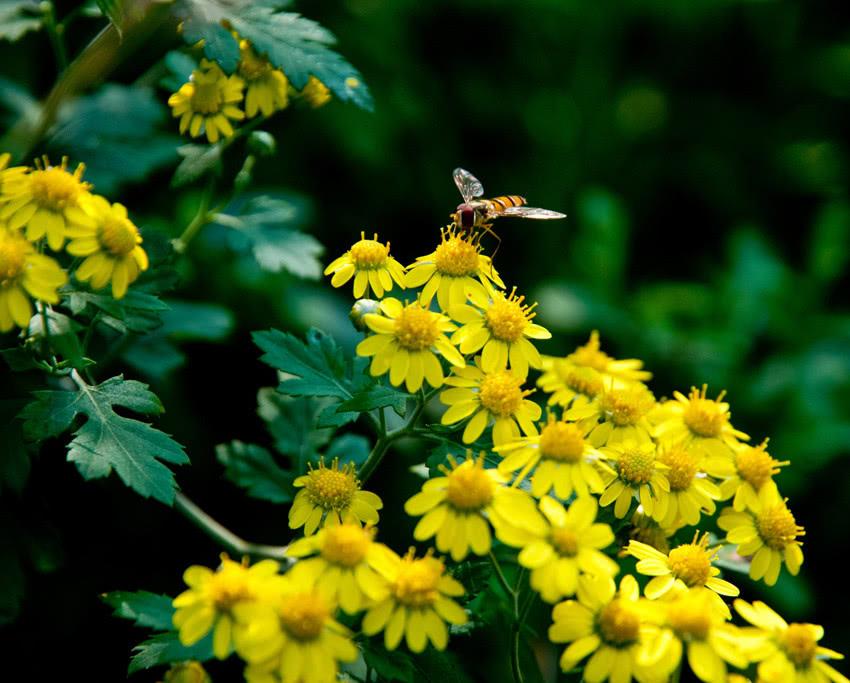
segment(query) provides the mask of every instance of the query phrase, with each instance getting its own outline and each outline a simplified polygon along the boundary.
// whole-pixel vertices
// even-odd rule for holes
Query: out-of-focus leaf
[[[0,40],[16,41],[29,31],[37,30],[41,27],[43,14],[39,3],[32,0],[3,0],[0,4]]]
[[[276,503],[285,503],[292,500],[294,475],[280,468],[266,449],[253,444],[246,444],[239,441],[233,441],[228,444],[221,444],[216,447],[216,455],[220,463],[226,467],[226,475],[229,480],[241,487],[252,497]]]
[[[40,113],[40,104],[27,90],[13,81],[0,77],[0,106],[7,110],[11,115],[8,125],[12,125],[16,121],[25,120],[35,125]]]
[[[367,639],[363,643],[363,656],[366,664],[376,672],[379,680],[394,681],[401,683],[413,683],[416,673],[411,655],[401,650],[391,651]]]
[[[203,40],[203,49],[206,57],[218,63],[226,72],[231,73],[236,69],[240,55],[238,43],[232,34],[221,22],[229,21],[230,8],[221,2],[204,0],[182,0],[175,7],[176,14],[182,19],[182,35],[187,44],[193,46]],[[233,3],[234,9],[242,3]]]
[[[598,292],[618,292],[623,284],[627,252],[627,241],[629,230],[628,216],[623,202],[616,196],[607,190],[600,188],[594,188],[583,192],[578,201],[578,223],[579,229],[574,248],[570,251],[573,255],[572,277]]]
[[[17,419],[17,415],[25,405],[25,400],[0,400],[0,456],[0,492],[5,488],[19,494],[23,489],[29,476],[30,468],[30,460],[23,437],[23,423]]]
[[[172,178],[171,185],[175,188],[183,186],[194,181],[207,173],[219,174],[221,167],[221,156],[222,148],[219,144],[209,145],[187,144],[178,147],[176,151],[182,158]]]
[[[134,648],[134,653],[129,665],[128,675],[138,671],[152,668],[159,665],[190,660],[204,662],[213,658],[211,633],[193,646],[184,646],[180,643],[177,632],[169,632],[155,635]]]
[[[176,92],[183,85],[189,81],[193,70],[197,68],[197,63],[192,57],[184,52],[177,50],[172,50],[165,55],[164,62],[169,74],[160,80],[160,85],[164,88],[172,92]]]
[[[126,19],[126,2],[123,0],[96,0],[98,6],[104,15],[109,18],[120,34],[123,30],[124,23]]]
[[[28,331],[31,337],[36,337],[46,344],[48,339],[51,348],[63,359],[74,368],[79,369],[86,367],[91,362],[84,358],[81,342],[77,334],[83,327],[69,317],[52,309],[48,309],[46,314],[36,313],[29,323]],[[47,333],[45,333],[45,315],[47,319]]]
[[[328,403],[327,399],[306,398],[302,397],[296,398],[282,395],[270,388],[263,388],[258,393],[258,413],[265,422],[268,429],[275,442],[275,447],[278,452],[292,459],[294,472],[300,474],[307,470],[307,463],[318,459],[318,451],[330,440],[331,432],[317,424],[318,416]]]
[[[116,299],[109,295],[79,290],[70,293],[68,299],[69,306],[74,315],[80,315],[89,305],[101,311],[100,321],[122,334],[129,332],[144,333],[153,331],[161,326],[163,314],[169,309],[168,305],[155,296],[131,288],[122,299]]]
[[[338,459],[341,464],[352,463],[356,466],[360,465],[366,460],[371,448],[369,440],[363,436],[355,434],[344,434],[331,442],[325,454],[326,459]]]
[[[840,276],[845,270],[850,259],[850,204],[843,200],[829,202],[820,211],[815,219],[808,254],[808,271],[811,276],[822,282],[830,282]]]
[[[170,597],[145,591],[129,592],[117,591],[102,595],[103,601],[114,609],[113,616],[131,620],[138,626],[161,631],[173,629],[172,618],[175,611]]]

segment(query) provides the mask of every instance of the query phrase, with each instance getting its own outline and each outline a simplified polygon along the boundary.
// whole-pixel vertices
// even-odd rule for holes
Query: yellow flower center
[[[485,313],[485,319],[487,326],[494,337],[501,341],[512,343],[519,341],[522,337],[530,320],[534,315],[531,311],[532,307],[523,305],[524,296],[516,297],[515,290],[507,297],[499,293],[495,295],[495,300]]]
[[[211,680],[200,662],[194,661],[188,661],[172,665],[171,669],[164,676],[163,683],[210,683]]]
[[[270,71],[272,67],[267,59],[258,55],[252,48],[247,40],[240,41],[240,52],[239,73],[244,79],[249,81],[258,79]]]
[[[350,258],[352,262],[358,270],[378,268],[384,266],[389,255],[389,244],[383,245],[375,239],[361,239],[350,248]]]
[[[599,407],[604,419],[611,422],[620,427],[634,425],[647,414],[654,404],[654,397],[646,388],[637,386],[605,391],[599,398]]]
[[[325,600],[317,593],[310,592],[287,596],[281,603],[279,607],[279,613],[281,624],[289,635],[298,640],[314,640],[320,636],[330,615],[330,610]]]
[[[523,399],[530,391],[525,392],[521,391],[522,380],[509,371],[501,371],[485,375],[481,382],[480,387],[479,399],[482,406],[497,417],[509,417],[518,411],[522,404]]]
[[[438,585],[444,571],[444,564],[433,557],[427,556],[416,560],[411,554],[402,559],[398,574],[392,587],[393,594],[398,601],[405,605],[412,607],[421,607],[431,605],[435,602],[439,594]]]
[[[565,385],[573,391],[593,399],[604,390],[603,381],[598,372],[591,367],[577,366],[573,366],[565,374],[563,378]]]
[[[657,522],[642,512],[635,512],[631,521],[632,527],[629,531],[629,537],[653,547],[666,555],[669,550],[669,546],[666,535],[663,530]]]
[[[631,485],[641,485],[648,484],[655,472],[656,466],[655,454],[651,446],[631,446],[625,448],[620,454],[617,462],[619,475],[622,480]]]
[[[748,483],[758,492],[763,485],[769,481],[773,475],[779,472],[779,466],[787,463],[777,461],[766,452],[766,443],[756,447],[746,446],[736,452],[735,462],[738,473],[742,479]]]
[[[681,639],[704,640],[708,635],[712,626],[711,613],[711,607],[704,598],[683,597],[668,605],[667,616],[669,624]]]
[[[601,609],[597,617],[597,628],[600,635],[607,644],[617,647],[621,647],[629,645],[636,641],[639,635],[640,623],[640,617],[636,610],[621,599],[616,599]]]
[[[412,304],[405,307],[395,321],[395,335],[398,342],[402,347],[410,351],[421,351],[430,348],[438,338],[440,334],[437,321],[440,317],[417,304]]]
[[[199,79],[193,83],[193,90],[190,100],[192,110],[198,113],[205,114],[213,114],[219,112],[222,103],[221,90],[217,80],[206,82]]]
[[[102,246],[115,257],[125,256],[134,250],[138,242],[138,231],[135,225],[128,219],[113,214],[106,217],[98,231],[98,238]]]
[[[246,572],[241,565],[235,565],[231,568],[225,567],[212,575],[208,585],[211,599],[217,611],[225,612],[230,610],[234,605],[240,602],[254,599],[254,592],[250,589],[247,579]]]
[[[564,556],[573,557],[577,555],[579,550],[579,543],[578,538],[575,532],[566,528],[553,528],[551,532],[551,540],[552,544],[560,554]]]
[[[701,390],[694,388],[690,391],[688,405],[684,408],[683,418],[686,425],[693,434],[701,437],[710,438],[719,436],[728,420],[728,412],[720,403],[723,396],[723,392],[718,396],[717,400],[707,399],[706,394],[707,388],[704,384]]]
[[[606,371],[612,359],[604,352],[600,350],[600,344],[598,332],[594,330],[591,334],[589,341],[583,346],[578,347],[573,353],[568,356],[568,359],[576,365],[588,367],[600,372]]]
[[[25,268],[27,255],[31,249],[30,244],[24,238],[17,235],[8,234],[4,237],[0,237],[0,286],[5,286],[9,284],[23,272]]]
[[[699,459],[685,448],[673,448],[662,451],[658,454],[658,460],[670,468],[667,474],[672,492],[685,491],[690,487],[699,469]]]
[[[321,554],[324,559],[331,563],[348,567],[354,567],[362,561],[370,547],[372,536],[371,532],[355,524],[343,524],[325,528],[321,550]]]
[[[488,505],[493,500],[494,482],[480,464],[469,459],[448,474],[447,499],[452,506],[458,509],[466,511],[477,511]]]
[[[792,623],[780,636],[780,643],[790,660],[799,668],[808,668],[815,658],[818,645],[814,630],[809,624]]]
[[[83,172],[80,166],[75,174],[71,174],[63,167],[47,167],[30,173],[30,192],[40,206],[57,212],[75,204],[79,198],[88,188],[89,184],[80,182],[79,178]]]
[[[472,242],[472,238],[463,233],[455,234],[453,227],[443,231],[442,241],[435,250],[435,268],[441,274],[455,277],[472,276],[478,272],[479,262],[479,248],[477,244]]]
[[[359,487],[358,482],[353,470],[353,466],[347,466],[340,470],[336,461],[331,468],[327,468],[321,463],[318,469],[310,470],[305,486],[311,501],[316,505],[326,510],[341,510],[348,507]]]
[[[544,458],[573,463],[578,462],[582,457],[586,446],[582,432],[575,424],[558,421],[552,421],[542,428],[539,445],[541,454]]]
[[[775,550],[784,550],[786,546],[796,541],[797,535],[803,535],[803,529],[797,525],[793,515],[784,502],[765,510],[756,515],[756,524],[759,534],[766,545]]]
[[[668,562],[672,574],[683,581],[688,587],[703,586],[710,577],[711,563],[711,554],[700,542],[678,546],[669,553]]]

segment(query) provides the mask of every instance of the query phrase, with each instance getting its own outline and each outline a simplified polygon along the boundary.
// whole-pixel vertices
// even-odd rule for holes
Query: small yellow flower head
[[[655,399],[652,393],[644,384],[632,383],[626,385],[616,386],[603,390],[591,403],[571,408],[565,412],[564,417],[571,420],[577,420],[587,433],[590,443],[597,447],[607,445],[612,446],[628,440],[643,444],[651,442],[651,425],[647,417],[655,405]]]
[[[590,367],[576,365],[561,358],[542,356],[542,366],[543,372],[537,384],[546,394],[551,394],[548,401],[549,405],[558,405],[566,407],[584,407],[601,394],[604,388],[603,376],[597,371]]]
[[[602,374],[605,379],[605,387],[609,386],[610,380],[622,382],[646,382],[653,376],[650,372],[643,370],[643,362],[636,359],[617,360],[611,357],[602,350],[598,331],[594,330],[591,334],[589,341],[585,345],[577,347],[573,353],[567,356],[565,360],[574,365],[591,368]]]
[[[200,662],[194,661],[189,661],[173,664],[165,675],[163,683],[212,683],[212,680]]]
[[[205,133],[210,143],[216,143],[222,136],[226,138],[235,134],[231,121],[242,121],[246,114],[237,106],[243,99],[244,81],[237,75],[227,76],[216,63],[206,60],[202,60],[200,69],[193,70],[190,81],[181,86],[179,90],[170,96],[168,103],[172,110],[172,116],[180,118],[179,129],[181,134],[188,132],[193,138]]]
[[[80,163],[72,174],[68,170],[68,158],[64,156],[59,166],[53,166],[45,156],[42,160],[35,160],[36,168],[29,172],[3,177],[3,205],[0,211],[0,221],[4,221],[10,230],[25,227],[27,239],[34,242],[46,236],[48,245],[54,251],[59,251],[64,243],[68,227],[73,225],[73,218],[68,212],[78,207],[81,199],[87,196],[92,184],[82,181],[85,165]],[[7,174],[17,169],[8,169]]]
[[[446,622],[457,625],[465,624],[467,620],[466,612],[451,598],[463,595],[464,590],[462,585],[446,573],[444,563],[430,554],[417,559],[412,548],[403,559],[394,553],[388,554],[378,569],[390,584],[390,593],[387,598],[370,609],[363,619],[362,630],[367,635],[373,635],[383,630],[385,647],[391,650],[396,649],[404,636],[409,649],[414,652],[423,652],[429,640],[437,650],[444,650],[448,641]]]
[[[631,525],[628,532],[630,539],[651,547],[666,555],[670,550],[668,538],[672,535],[672,532],[664,528],[655,520],[639,508],[632,516],[631,521]],[[617,554],[624,557],[629,554],[625,548]]]
[[[246,88],[245,101],[245,114],[251,119],[259,113],[266,117],[287,107],[288,101],[288,80],[282,71],[274,68],[266,57],[260,56],[255,52],[249,41],[242,39],[240,43],[240,59],[237,71],[240,77],[244,80]]]
[[[378,299],[393,288],[393,283],[404,289],[404,267],[390,255],[390,243],[383,244],[379,242],[377,232],[372,239],[365,238],[365,233],[361,231],[361,239],[353,245],[347,252],[330,263],[324,271],[325,276],[334,273],[331,282],[333,287],[341,287],[354,277],[354,296],[358,299],[365,296],[370,288]]]
[[[112,295],[117,299],[123,298],[128,288],[149,265],[147,254],[141,246],[142,239],[136,226],[129,218],[126,208],[119,203],[111,204],[102,196],[91,195],[81,200],[80,208],[70,211],[76,223],[66,231],[71,240],[67,246],[68,253],[84,258],[74,276],[82,282],[90,282],[93,289],[101,289],[111,282]]]
[[[773,458],[767,451],[768,442],[766,438],[762,443],[754,447],[747,444],[738,444],[734,449],[732,458],[715,456],[707,460],[705,469],[709,475],[725,479],[719,487],[723,500],[733,498],[733,508],[739,512],[756,505],[759,494],[764,487],[777,488],[773,478],[780,471],[780,467],[790,464],[789,461],[780,461]]]
[[[663,527],[672,528],[684,525],[693,526],[697,524],[702,513],[713,514],[716,508],[714,501],[722,498],[721,489],[701,473],[705,458],[703,452],[698,448],[681,444],[662,444],[657,451],[657,460],[668,468],[666,473],[670,486],[669,504],[666,517],[661,522]]]
[[[338,460],[334,459],[328,468],[322,459],[316,468],[310,464],[308,473],[294,480],[294,486],[302,489],[296,496],[289,514],[289,527],[295,529],[303,526],[306,537],[312,535],[320,525],[337,525],[343,522],[352,520],[365,523],[376,524],[379,518],[378,512],[383,506],[379,497],[373,493],[361,490],[353,464],[349,463],[340,468]]]
[[[607,466],[602,476],[607,476],[606,488],[599,501],[601,506],[607,506],[616,501],[614,513],[617,518],[624,518],[628,512],[633,499],[639,500],[644,512],[658,521],[665,519],[668,507],[670,486],[666,474],[668,468],[657,460],[655,445],[651,443],[637,443],[632,441],[601,449],[601,453],[613,464],[613,469]]]
[[[310,76],[306,84],[300,93],[301,97],[307,101],[312,108],[319,108],[328,103],[331,99],[331,94],[327,86],[314,76]]]
[[[19,233],[0,228],[0,332],[7,332],[15,326],[26,328],[33,314],[30,298],[54,304],[59,302],[58,288],[67,282],[67,275],[55,260],[47,256],[37,253],[35,247]]]
[[[520,430],[527,435],[536,435],[537,431],[534,422],[540,418],[542,411],[538,405],[526,398],[533,390],[523,390],[523,379],[507,369],[491,373],[484,373],[479,365],[462,368],[454,368],[452,376],[445,383],[453,387],[441,393],[440,400],[449,407],[442,417],[442,425],[454,424],[472,416],[464,430],[462,438],[464,443],[471,443],[478,439],[489,424],[493,421],[493,443],[497,447],[520,438]],[[475,361],[480,364],[480,356]]]

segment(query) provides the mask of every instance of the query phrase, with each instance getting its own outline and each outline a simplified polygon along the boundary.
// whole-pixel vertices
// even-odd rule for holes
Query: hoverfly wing
[[[499,215],[504,216],[517,217],[533,219],[559,219],[566,218],[566,214],[541,208],[525,206],[509,207],[501,211]]]
[[[483,196],[483,185],[471,173],[461,168],[456,168],[453,172],[453,176],[455,183],[459,190],[465,202],[469,203],[472,199]]]

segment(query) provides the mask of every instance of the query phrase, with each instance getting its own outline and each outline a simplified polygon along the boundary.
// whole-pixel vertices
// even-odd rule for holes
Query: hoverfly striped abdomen
[[[492,198],[485,200],[488,204],[488,208],[490,212],[496,214],[500,213],[506,209],[512,207],[524,206],[528,202],[524,197],[516,195],[506,195]]]

